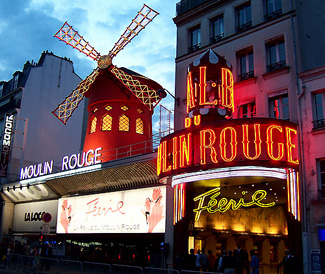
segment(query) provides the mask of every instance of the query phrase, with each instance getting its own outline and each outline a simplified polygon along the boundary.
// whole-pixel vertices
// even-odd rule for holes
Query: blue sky
[[[138,72],[158,82],[165,88],[174,94],[175,73],[176,27],[172,19],[175,15],[176,1],[168,0],[149,0],[145,2],[136,0],[123,0],[119,1],[105,0],[75,0],[71,1],[63,0],[1,0],[0,5],[0,80],[7,81],[11,79],[14,72],[22,70],[25,61],[38,61],[42,52],[46,50],[51,51],[58,56],[70,58],[73,62],[75,71],[81,78],[85,78],[98,65],[92,59],[53,37],[66,20],[76,30],[102,55],[106,55],[145,3],[160,14],[113,59],[113,63],[119,67],[126,67]],[[161,102],[169,109],[173,108],[172,100],[170,95]]]

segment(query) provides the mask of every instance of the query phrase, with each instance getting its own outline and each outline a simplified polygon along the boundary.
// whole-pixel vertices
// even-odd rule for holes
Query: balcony
[[[254,70],[252,71],[238,75],[238,81],[242,81],[247,80],[254,77]]]
[[[265,21],[268,21],[278,17],[281,15],[282,15],[282,9],[278,9],[280,10],[277,10],[273,12],[269,13],[265,15],[264,14]]]
[[[267,72],[272,72],[286,67],[286,60],[284,60],[282,61],[268,65],[267,68]]]
[[[250,21],[246,23],[238,26],[236,28],[237,32],[242,32],[252,27],[252,21]]]
[[[224,33],[220,33],[220,34],[210,38],[210,43],[218,42],[219,41],[223,39],[224,37]]]
[[[193,45],[188,48],[188,52],[190,53],[195,51],[199,49],[201,46],[201,44],[199,43],[194,45]]]
[[[325,129],[325,119],[323,118],[324,119],[319,119],[312,121],[313,125],[313,126],[312,130]]]
[[[202,4],[206,2],[208,2],[211,0],[181,0],[180,2],[176,3],[176,16],[179,16],[190,10],[191,10]]]

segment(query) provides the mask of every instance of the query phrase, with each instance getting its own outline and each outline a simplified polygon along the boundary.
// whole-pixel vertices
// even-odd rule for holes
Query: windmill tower
[[[135,72],[125,68],[119,68],[112,64],[112,59],[148,24],[159,14],[145,4],[121,36],[108,55],[101,55],[76,31],[66,22],[54,36],[76,49],[85,54],[97,62],[98,66],[88,77],[79,83],[78,87],[52,112],[61,122],[66,123],[85,95],[88,99],[89,97],[87,130],[83,150],[86,151],[102,147],[103,154],[103,160],[110,160],[136,154],[148,152],[150,148],[149,143],[151,139],[152,125],[151,119],[154,107],[160,102],[161,98],[157,93],[158,89],[163,89],[159,84]]]

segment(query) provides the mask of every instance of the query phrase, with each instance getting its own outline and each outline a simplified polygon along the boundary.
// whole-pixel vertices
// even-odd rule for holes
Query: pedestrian
[[[295,257],[292,253],[291,250],[286,250],[285,254],[286,254],[282,261],[281,262],[278,266],[278,270],[282,265],[284,268],[283,273],[286,274],[295,274],[297,269],[297,262]]]
[[[200,255],[201,266],[201,270],[203,271],[207,271],[208,266],[207,255],[207,253],[206,255],[204,249],[202,249],[202,251]]]
[[[39,265],[39,251],[37,246],[34,246],[32,251],[31,254],[33,256],[32,265],[32,269],[37,270]]]
[[[201,262],[201,258],[200,253],[202,252],[198,249],[197,251],[195,263],[196,267],[196,270],[201,270],[202,265]]]
[[[235,273],[238,274],[242,274],[244,269],[244,263],[247,256],[245,255],[247,255],[244,249],[241,248],[241,244],[237,244],[237,249],[235,249],[233,255],[235,263]]]
[[[250,252],[251,258],[251,274],[259,274],[259,264],[260,260],[259,259],[256,255],[255,252],[255,250],[251,250]]]
[[[212,252],[211,250],[208,250],[207,263],[208,261],[208,270],[209,272],[213,272],[215,269],[216,257]]]
[[[191,270],[196,270],[196,256],[194,250],[195,249],[190,249],[190,254],[187,255],[186,264],[186,269]]]
[[[232,251],[230,251],[232,250],[228,251],[228,255],[224,258],[223,257],[224,273],[227,274],[234,274],[235,272],[235,267],[236,263],[235,263]]]
[[[42,245],[41,255],[43,258],[42,257],[41,271],[43,267],[44,264],[45,266],[45,270],[49,271],[50,269],[50,263],[51,263],[50,259],[52,256],[52,249],[49,243]]]

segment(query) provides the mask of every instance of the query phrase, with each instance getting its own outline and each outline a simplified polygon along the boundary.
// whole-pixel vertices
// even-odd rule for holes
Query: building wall
[[[20,167],[24,167],[33,164],[54,160],[54,165],[61,162],[62,157],[79,152],[81,146],[81,137],[84,108],[85,101],[83,99],[66,126],[61,122],[51,113],[77,86],[81,79],[74,71],[73,64],[70,60],[56,56],[47,52],[42,54],[39,63],[31,66],[24,85],[19,95],[21,102],[20,108],[13,109],[11,112],[16,113],[16,126],[14,136],[14,146],[11,153],[10,175],[9,180],[13,181],[18,179]]]

